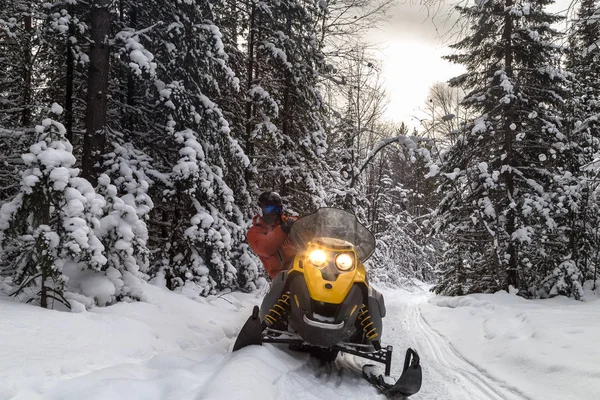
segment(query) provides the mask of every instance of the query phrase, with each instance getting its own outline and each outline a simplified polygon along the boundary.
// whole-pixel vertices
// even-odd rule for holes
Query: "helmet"
[[[277,192],[269,191],[265,191],[259,196],[258,201],[258,205],[262,208],[269,205],[276,206],[282,206],[282,201],[281,197]]]
[[[261,194],[258,199],[258,204],[260,208],[259,214],[263,219],[263,220],[269,224],[273,223],[280,220],[282,211],[283,211],[282,200],[279,194],[275,192],[267,191]]]

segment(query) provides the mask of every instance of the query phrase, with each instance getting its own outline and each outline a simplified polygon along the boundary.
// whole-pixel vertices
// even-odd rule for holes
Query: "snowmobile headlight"
[[[319,249],[315,249],[310,252],[308,256],[308,260],[314,265],[319,268],[324,266],[327,260],[327,255],[324,250]]]
[[[345,253],[338,255],[335,260],[336,265],[338,269],[342,271],[346,271],[350,270],[353,266],[354,262],[354,258],[349,254]]]

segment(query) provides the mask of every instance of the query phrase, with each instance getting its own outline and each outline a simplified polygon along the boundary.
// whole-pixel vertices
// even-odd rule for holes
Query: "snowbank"
[[[562,297],[545,300],[529,301],[504,292],[493,294],[472,295],[452,298],[444,297],[433,297],[419,307],[426,324],[443,337],[454,350],[483,374],[512,387],[525,399],[598,399],[600,387],[600,348],[597,341],[600,336],[600,300],[594,300],[584,303]]]
[[[144,290],[150,302],[121,303],[105,308],[96,308],[88,312],[72,313],[47,310],[0,297],[0,313],[3,325],[0,331],[0,399],[29,400],[132,400],[315,399],[378,398],[377,392],[361,378],[358,372],[345,368],[324,370],[306,354],[293,352],[269,345],[245,348],[232,354],[231,348],[239,330],[250,314],[253,306],[261,302],[262,294],[232,293],[219,297],[192,300],[184,293],[174,293],[145,283]]]
[[[247,347],[235,353],[230,351],[239,330],[255,305],[260,303],[263,294],[230,293],[220,297],[190,299],[188,292],[176,293],[143,283],[148,302],[120,303],[112,306],[74,313],[47,310],[0,297],[2,324],[0,331],[0,400],[115,400],[328,399],[386,399],[360,377],[360,368],[366,362],[351,356],[337,357],[335,368],[322,366],[307,355],[271,345]],[[595,399],[600,391],[600,349],[596,342],[600,334],[600,299],[583,303],[561,298],[531,302],[505,293],[447,298],[424,292],[384,289],[387,311],[383,336],[384,344],[395,346],[392,375],[398,375],[402,367],[404,349],[411,346],[420,353],[423,369],[423,388],[410,400],[450,400]]]
[[[172,368],[184,368],[187,359],[192,364],[195,357],[201,357],[209,370],[211,357],[228,352],[232,339],[250,311],[236,312],[244,307],[232,294],[226,299],[215,297],[194,301],[186,297],[147,284],[144,289],[150,302],[121,303],[105,308],[96,308],[92,312],[72,313],[48,310],[0,297],[0,314],[3,318],[0,333],[0,399],[38,399],[43,394],[51,393],[49,398],[80,399],[100,399],[135,398],[122,393],[139,393],[139,399],[161,398],[161,393],[174,393],[181,378],[199,380],[198,376],[191,371],[172,380]],[[125,378],[134,378],[145,385],[144,380],[156,381],[148,389],[136,391],[131,388],[117,395],[121,389],[117,381],[132,385]],[[90,377],[83,377],[68,385],[59,385],[55,391],[50,390],[59,381],[91,373]],[[200,350],[188,353],[183,358],[173,356],[191,349]],[[247,304],[251,302],[252,295],[245,295]],[[116,381],[106,386],[106,381]]]

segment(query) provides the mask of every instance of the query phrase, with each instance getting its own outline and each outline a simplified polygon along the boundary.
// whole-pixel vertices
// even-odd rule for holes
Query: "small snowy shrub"
[[[237,267],[237,283],[239,288],[244,291],[252,291],[257,289],[264,283],[259,280],[260,272],[260,261],[254,254],[248,245],[244,243],[240,243],[239,248],[233,252],[233,258]]]
[[[148,250],[146,245],[148,234],[144,221],[140,219],[136,210],[135,204],[127,204],[128,197],[118,197],[116,186],[110,183],[110,179],[105,173],[99,177],[97,191],[107,200],[104,209],[104,215],[100,220],[100,224],[96,232],[105,247],[107,260],[105,267],[106,275],[115,286],[115,301],[123,298],[142,299],[141,285],[148,262]]]
[[[103,254],[104,248],[92,229],[100,225],[97,217],[102,211],[104,200],[97,195],[88,181],[78,177],[79,170],[72,167],[75,162],[71,145],[65,138],[65,129],[63,125],[49,118],[36,127],[38,139],[22,157],[26,168],[22,173],[20,191],[12,201],[3,205],[0,211],[0,256],[2,260],[2,273],[9,276],[14,286],[13,295],[17,295],[27,302],[36,301],[43,307],[54,307],[54,300],[69,306],[64,294],[69,279],[63,273],[63,267],[67,261],[98,271],[107,261]],[[56,104],[51,109],[57,114],[63,110]]]
[[[583,278],[582,273],[573,260],[565,260],[557,267],[553,271],[551,275],[545,281],[543,285],[546,292],[543,295],[551,297],[561,295],[574,298],[579,300],[583,298],[584,294],[583,285],[582,286]]]
[[[154,204],[148,192],[153,181],[147,174],[151,170],[152,159],[129,143],[121,143],[113,142],[113,151],[105,155],[104,167],[107,175],[102,175],[98,181],[97,191],[103,195],[106,200],[103,217],[97,233],[105,246],[108,262],[105,268],[107,276],[115,286],[114,300],[142,299],[141,286],[141,281],[148,279],[149,260],[150,252],[148,246],[149,237],[147,223],[150,211],[154,208]]]
[[[179,216],[176,228],[172,231],[173,239],[170,249],[171,256],[169,266],[165,271],[169,286],[173,289],[183,287],[192,288],[202,295],[207,295],[216,290],[233,286],[237,272],[232,263],[231,254],[233,246],[232,233],[236,234],[240,227],[226,219],[229,215],[239,212],[234,205],[233,193],[222,180],[221,170],[208,166],[204,147],[199,141],[196,133],[188,129],[174,134],[175,140],[181,145],[178,162],[173,168],[171,176],[175,190],[170,201],[178,206],[176,210]]]

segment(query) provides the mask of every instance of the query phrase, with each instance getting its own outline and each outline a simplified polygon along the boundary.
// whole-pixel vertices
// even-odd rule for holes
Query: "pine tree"
[[[255,72],[251,76],[254,83],[249,87],[248,94],[253,101],[251,117],[254,121],[246,138],[246,147],[252,147],[258,174],[257,185],[265,189],[275,189],[286,198],[292,209],[303,212],[313,210],[324,196],[322,171],[326,169],[322,158],[326,149],[326,139],[324,125],[326,111],[318,86],[320,71],[323,67],[324,59],[318,41],[318,27],[316,23],[325,11],[317,4],[290,0],[271,4],[261,3],[256,7],[253,22],[257,24],[253,32]]]
[[[107,261],[103,254],[104,249],[94,232],[93,227],[99,225],[98,216],[102,214],[103,200],[86,180],[79,177],[79,170],[74,168],[75,158],[72,153],[72,145],[65,139],[66,129],[62,124],[47,117],[36,129],[38,140],[22,157],[27,168],[22,174],[20,191],[12,201],[3,205],[0,211],[0,252],[2,260],[2,274],[9,277],[15,288],[13,295],[22,296],[26,302],[37,301],[43,307],[52,307],[55,301],[70,306],[69,302],[65,296],[67,291],[65,269],[82,266],[98,271]],[[56,115],[62,113],[62,108],[55,103],[51,108]]]
[[[144,172],[154,181],[148,192],[155,199],[149,222],[151,240],[150,247],[155,250],[150,274],[165,276],[169,288],[193,287],[197,292],[205,295],[237,284],[237,267],[244,278],[242,284],[250,284],[254,278],[251,265],[242,260],[244,252],[244,216],[240,208],[249,201],[244,176],[249,162],[237,140],[233,138],[229,124],[216,100],[222,98],[224,90],[237,90],[239,83],[228,63],[220,31],[215,23],[209,2],[184,3],[173,1],[155,3],[152,9],[138,9],[137,20],[141,26],[152,26],[160,19],[163,23],[153,29],[145,48],[151,53],[156,64],[154,81],[138,104],[151,104],[152,113],[146,116],[152,133],[130,131],[133,143],[144,144],[145,153],[152,158],[152,169]]]
[[[570,183],[570,190],[566,191],[565,196],[573,205],[570,215],[569,244],[572,254],[573,263],[558,270],[548,282],[550,289],[559,294],[569,294],[570,283],[565,283],[565,279],[570,281],[577,280],[581,283],[586,279],[594,279],[595,266],[598,262],[599,211],[595,193],[595,174],[593,169],[586,168],[594,161],[600,147],[600,125],[597,118],[600,111],[598,101],[600,94],[600,55],[597,42],[600,37],[600,24],[598,20],[596,2],[592,0],[585,0],[581,3],[569,37],[569,45],[566,67],[571,74],[572,89],[565,108],[568,129],[575,145],[572,150],[573,155],[570,160],[570,171],[574,173]]]
[[[559,35],[551,26],[559,17],[545,13],[544,8],[551,3],[545,0],[530,2],[492,0],[457,9],[471,23],[470,34],[453,46],[460,52],[447,58],[466,66],[468,72],[452,81],[454,85],[462,85],[470,90],[463,102],[478,116],[463,128],[457,142],[444,157],[439,191],[445,195],[438,208],[438,228],[453,249],[463,249],[462,254],[448,253],[441,265],[442,279],[436,288],[437,293],[447,293],[447,288],[462,287],[465,292],[490,291],[515,287],[525,296],[544,295],[543,282],[562,261],[568,258],[564,225],[568,209],[559,196],[562,189],[559,182],[570,173],[562,167],[569,156],[569,139],[561,131],[560,111],[565,91],[565,77],[559,66],[558,48],[551,44]],[[446,279],[462,279],[456,283]]]

